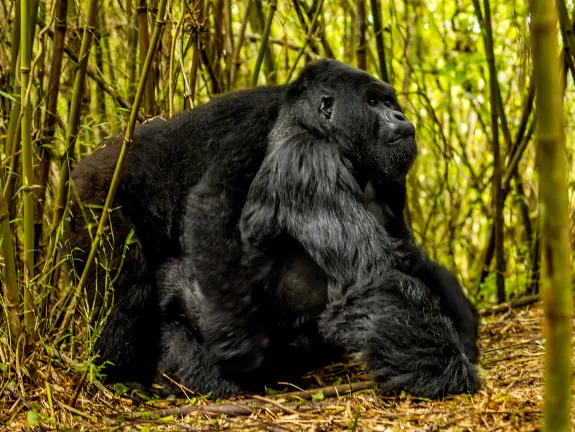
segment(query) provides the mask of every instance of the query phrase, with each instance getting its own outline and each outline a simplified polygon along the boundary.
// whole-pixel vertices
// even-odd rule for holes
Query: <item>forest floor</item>
[[[510,310],[483,318],[480,334],[482,389],[478,394],[453,396],[433,401],[403,395],[392,397],[381,394],[366,377],[361,367],[356,363],[333,365],[305,378],[306,392],[294,392],[291,384],[282,384],[277,389],[283,393],[246,396],[217,401],[190,395],[188,399],[158,400],[143,400],[127,393],[119,397],[117,386],[115,392],[100,386],[99,392],[92,386],[86,389],[77,385],[83,381],[81,372],[74,370],[72,360],[63,358],[49,362],[39,361],[43,366],[36,372],[51,384],[28,389],[15,381],[0,398],[0,430],[117,431],[333,431],[533,431],[541,428],[543,387],[542,372],[544,359],[541,303]]]

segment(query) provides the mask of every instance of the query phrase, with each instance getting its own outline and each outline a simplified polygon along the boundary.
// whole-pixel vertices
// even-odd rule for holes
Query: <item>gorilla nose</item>
[[[415,128],[413,124],[406,118],[404,114],[398,111],[391,111],[388,116],[388,124],[390,128],[390,142],[415,134]]]

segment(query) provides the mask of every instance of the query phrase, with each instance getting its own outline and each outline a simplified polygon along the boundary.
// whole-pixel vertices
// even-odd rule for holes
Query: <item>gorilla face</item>
[[[363,189],[368,181],[375,176],[386,178],[395,178],[405,176],[417,155],[417,148],[414,125],[402,114],[393,87],[360,70],[333,60],[323,60],[309,66],[299,78],[288,89],[288,103],[293,102],[300,120],[300,124],[319,138],[332,142],[339,147],[342,156],[349,160],[353,168],[355,178]]]

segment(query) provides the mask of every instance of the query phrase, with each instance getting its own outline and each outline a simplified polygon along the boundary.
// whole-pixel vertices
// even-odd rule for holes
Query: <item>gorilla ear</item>
[[[322,96],[320,105],[319,109],[320,113],[324,115],[325,118],[329,120],[332,116],[334,100],[331,96]]]

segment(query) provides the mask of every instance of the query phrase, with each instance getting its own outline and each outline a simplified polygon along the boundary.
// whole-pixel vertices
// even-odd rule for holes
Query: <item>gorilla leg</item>
[[[338,293],[331,292],[338,298],[329,304],[320,321],[320,331],[326,340],[351,352],[359,351],[374,377],[386,391],[404,391],[423,397],[437,397],[449,393],[453,394],[477,391],[480,385],[476,367],[466,354],[465,349],[450,319],[443,315],[431,296],[429,290],[415,278],[393,271],[388,276],[369,284],[353,286]]]

